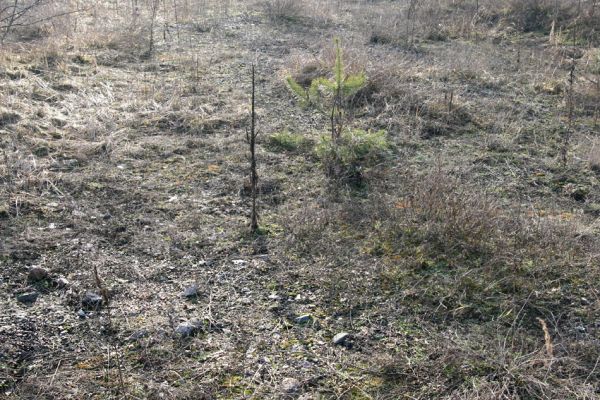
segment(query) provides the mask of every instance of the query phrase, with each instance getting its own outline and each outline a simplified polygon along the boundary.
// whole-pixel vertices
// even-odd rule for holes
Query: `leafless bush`
[[[0,2],[0,31],[3,31],[0,41],[3,42],[7,36],[14,28],[23,26],[33,23],[27,19],[35,10],[47,4],[48,0],[31,0],[27,1],[23,0],[4,0]]]
[[[411,363],[407,356],[396,357],[383,368],[382,374],[389,384],[390,398],[395,398],[412,387],[420,387],[423,394],[429,398],[477,400],[509,399],[594,398],[594,386],[589,379],[580,379],[577,375],[589,367],[585,361],[563,351],[557,357],[547,357],[545,346],[528,339],[524,332],[509,333],[505,335],[489,335],[481,336],[473,332],[468,334],[451,337],[442,334],[430,343],[424,362]],[[588,350],[597,354],[598,346],[588,342]],[[548,334],[539,329],[542,338]],[[557,381],[561,384],[551,384]]]
[[[402,214],[409,214],[412,221],[419,221],[426,236],[450,251],[480,251],[494,244],[487,241],[497,235],[500,216],[500,209],[490,197],[473,194],[473,189],[440,171],[436,171],[415,185],[406,208],[399,206],[397,211]]]
[[[2,0],[0,3],[0,42],[4,42],[10,34],[16,34],[20,40],[31,40],[43,38],[49,36],[60,27],[61,33],[70,32],[77,23],[76,15],[85,10],[89,10],[91,7],[81,7],[77,4],[66,0]]]
[[[579,40],[584,40],[592,42],[597,40],[600,27],[600,19],[598,15],[600,11],[600,4],[596,1],[562,0],[510,0],[507,5],[503,2],[498,2],[490,8],[503,16],[521,30],[527,32],[536,31],[551,32],[555,34],[562,31],[570,34],[569,40],[575,39],[575,33]]]
[[[516,22],[520,29],[526,32],[542,30],[550,30],[553,17],[557,15],[558,9],[554,7],[552,3],[544,0],[513,0],[509,3],[510,17],[515,22]]]
[[[303,9],[302,2],[295,0],[269,0],[264,3],[265,13],[270,19],[275,20],[295,20],[303,15]]]

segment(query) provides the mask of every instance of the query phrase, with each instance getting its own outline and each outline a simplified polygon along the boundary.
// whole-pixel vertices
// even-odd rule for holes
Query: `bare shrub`
[[[558,281],[576,281],[589,272],[581,268],[563,269],[579,254],[585,254],[587,244],[577,239],[576,226],[559,218],[542,217],[534,213],[530,215],[523,211],[506,211],[506,206],[486,193],[439,169],[425,175],[402,178],[399,184],[405,195],[395,199],[372,195],[370,209],[363,218],[373,232],[364,248],[369,254],[402,261],[390,270],[392,275],[397,273],[405,278],[406,271],[413,271],[416,280],[423,279],[430,288],[429,292],[418,296],[421,304],[431,304],[429,312],[451,314],[455,317],[467,317],[486,318],[508,308],[536,290],[547,294],[538,296],[537,301],[559,310],[563,305],[548,291]],[[443,309],[438,308],[440,299],[445,303]]]
[[[598,15],[600,7],[596,1],[583,2],[576,0],[565,0],[561,1],[551,0],[510,0],[507,8],[505,2],[498,2],[489,8],[502,15],[510,22],[515,24],[517,28],[525,32],[531,32],[536,31],[549,32],[553,35],[562,31],[568,34],[570,41],[575,33],[582,40],[593,42],[597,40],[600,27],[600,19]]]
[[[10,34],[20,41],[27,41],[47,38],[57,33],[69,36],[78,26],[78,15],[93,8],[89,5],[85,6],[66,0],[1,0],[0,5],[0,42],[4,42]]]
[[[509,333],[505,335],[482,335],[475,332],[450,337],[454,335],[432,334],[437,338],[430,341],[426,356],[422,362],[411,363],[405,354],[395,357],[383,367],[380,372],[388,386],[390,398],[399,397],[412,387],[420,387],[423,395],[429,398],[479,400],[512,399],[522,399],[595,398],[594,387],[590,379],[581,379],[577,376],[588,367],[586,360],[564,351],[559,355],[552,358],[552,364],[545,367],[547,352],[546,347],[530,340],[524,332]],[[588,350],[595,354],[599,350],[597,345],[589,343]],[[547,341],[548,331],[547,327],[542,335]],[[497,323],[496,329],[503,330]]]
[[[473,195],[473,189],[450,177],[439,169],[429,175],[416,184],[409,198],[410,207],[405,208],[399,207],[397,211],[401,214],[407,213],[412,221],[418,221],[426,237],[439,245],[447,251],[456,252],[481,252],[490,248],[493,244],[488,241],[497,235],[500,214],[499,208],[490,197],[478,195]]]
[[[264,3],[265,12],[269,19],[277,21],[278,20],[284,20],[291,21],[296,20],[303,15],[303,7],[301,2],[294,0],[269,0]]]
[[[0,38],[0,42],[4,41],[8,35],[14,28],[28,25],[33,22],[28,20],[29,16],[35,12],[39,8],[47,4],[48,0],[4,0],[0,2],[0,31],[2,31],[2,35]]]
[[[511,18],[516,22],[520,29],[526,32],[545,30],[550,30],[551,26],[552,17],[555,11],[550,3],[544,0],[512,0],[509,7],[510,7]]]

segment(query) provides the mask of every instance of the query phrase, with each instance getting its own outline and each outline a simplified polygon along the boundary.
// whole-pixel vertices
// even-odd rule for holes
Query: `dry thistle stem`
[[[553,345],[552,341],[547,324],[546,323],[543,319],[538,317],[537,320],[539,322],[544,333],[545,348],[548,359],[548,363],[554,358],[553,351]]]

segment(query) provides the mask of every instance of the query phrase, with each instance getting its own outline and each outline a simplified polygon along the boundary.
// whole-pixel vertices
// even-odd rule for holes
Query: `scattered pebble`
[[[199,321],[190,321],[192,322],[187,322],[179,324],[175,330],[175,332],[183,338],[192,336],[196,334],[200,331],[202,327],[202,323]]]
[[[581,300],[582,305],[590,305],[591,303],[586,297],[582,297]]]
[[[82,304],[82,308],[86,310],[98,310],[103,304],[103,300],[102,296],[101,296],[96,293],[91,292],[87,292],[83,298],[81,302]]]
[[[142,329],[132,333],[128,338],[127,340],[132,341],[136,341],[143,338],[148,336],[149,334],[148,330],[144,329]]]
[[[300,317],[295,318],[295,322],[298,324],[306,324],[312,321],[313,317],[309,314],[305,314],[307,315],[298,316]]]
[[[300,381],[294,378],[284,378],[281,384],[281,391],[284,393],[288,394],[297,392],[301,389],[301,385],[302,386]]]
[[[37,299],[39,295],[39,293],[34,291],[32,292],[28,292],[21,294],[17,296],[17,301],[26,304],[34,303]]]
[[[62,277],[61,277],[56,280],[56,286],[59,288],[64,288],[68,287],[70,283],[66,278]]]
[[[337,334],[333,337],[332,341],[334,345],[345,345],[350,336],[350,334],[346,332],[342,332]]]
[[[80,319],[85,319],[87,316],[86,312],[82,309],[78,310],[77,314]]]
[[[197,284],[195,284],[191,286],[187,288],[186,288],[183,294],[184,297],[190,299],[194,298],[198,296],[198,290],[199,288]]]
[[[240,297],[239,302],[245,305],[250,305],[252,304],[252,300],[248,298],[244,297],[245,298],[241,298]]]

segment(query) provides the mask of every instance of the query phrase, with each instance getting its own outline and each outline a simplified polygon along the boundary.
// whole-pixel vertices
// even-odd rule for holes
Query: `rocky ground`
[[[598,99],[587,79],[599,79],[591,67],[597,47],[551,46],[541,33],[518,34],[497,28],[480,37],[451,37],[442,41],[423,39],[409,47],[377,39],[363,25],[365,3],[354,2],[333,12],[290,20],[270,20],[261,7],[234,5],[195,22],[173,24],[158,40],[155,53],[148,59],[127,40],[55,47],[35,42],[5,44],[0,60],[0,142],[3,154],[0,199],[0,391],[8,398],[160,398],[175,399],[302,398],[380,399],[389,398],[600,398],[600,301],[598,285],[599,179]],[[284,83],[287,74],[305,75],[308,66],[331,67],[333,36],[341,37],[349,69],[365,69],[369,85],[353,99],[352,126],[386,130],[392,149],[384,163],[363,172],[366,184],[357,189],[333,184],[325,175],[312,148],[327,131],[328,116],[301,107]],[[250,64],[257,66],[261,234],[249,234],[248,164],[245,131],[249,122]],[[570,55],[575,50],[578,64],[577,103],[567,166],[559,163]],[[272,135],[284,131],[303,135],[304,146],[286,148],[273,144]],[[395,4],[381,3],[378,13]],[[450,92],[455,103],[446,111]]]

